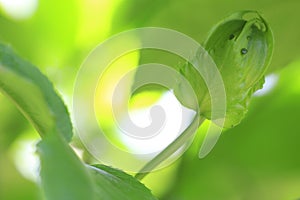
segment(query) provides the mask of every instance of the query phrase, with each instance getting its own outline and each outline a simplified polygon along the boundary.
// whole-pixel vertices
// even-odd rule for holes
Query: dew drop
[[[234,34],[230,34],[229,36],[229,40],[231,40],[236,36]]]
[[[241,51],[242,56],[243,55],[247,54],[248,50],[246,48],[242,48]]]
[[[251,40],[251,36],[247,36],[247,40]]]

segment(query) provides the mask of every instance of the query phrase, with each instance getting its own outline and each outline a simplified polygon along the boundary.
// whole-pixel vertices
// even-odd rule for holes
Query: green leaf
[[[96,194],[99,199],[108,200],[157,200],[151,193],[152,192],[136,179],[130,175],[122,171],[103,165],[93,165],[95,166],[90,166],[91,172],[95,181],[97,188]]]
[[[262,87],[264,82],[264,75],[265,75],[269,65],[273,51],[273,36],[272,31],[269,25],[261,15],[256,11],[247,11],[239,11],[234,13],[215,26],[213,28],[205,43],[205,48],[213,59],[222,76],[226,92],[226,99],[227,103],[226,114],[225,127],[232,127],[238,125],[247,113],[249,104],[253,93]],[[211,113],[206,111],[204,106],[203,115],[207,117]]]
[[[18,57],[12,50],[4,45],[0,44],[0,90],[10,98],[35,127],[41,135],[43,139],[38,145],[38,150],[41,161],[41,173],[42,185],[47,199],[52,200],[78,200],[87,199],[91,200],[102,199],[128,199],[132,200],[139,199],[155,199],[147,188],[131,176],[123,172],[100,165],[91,169],[92,176],[83,164],[68,145],[67,142],[71,139],[72,133],[72,127],[67,110],[61,99],[56,93],[50,81],[34,66]]]
[[[51,83],[36,67],[17,56],[12,50],[12,49],[0,43],[0,91],[7,95],[16,105],[27,118],[35,127],[42,137],[48,133],[57,132],[63,136],[68,141],[70,141],[72,136],[72,126],[68,112],[63,102],[54,89]]]
[[[273,51],[273,34],[268,24],[260,14],[255,11],[238,11],[229,16],[212,28],[210,34],[206,40],[204,46],[208,53],[214,61],[222,77],[226,93],[226,118],[224,128],[230,128],[238,125],[245,116],[253,93],[262,87],[264,82],[264,77],[270,62]],[[212,119],[211,112],[211,98],[205,82],[189,62],[182,67],[180,71],[190,82],[197,96],[200,110],[200,114],[208,119]],[[183,105],[190,107],[194,106],[189,103],[185,88],[178,87],[174,89],[176,95]],[[207,55],[199,51],[192,62],[197,63],[201,63]],[[221,114],[219,117],[222,118]]]
[[[41,160],[41,172],[42,184],[47,200],[81,200],[83,199],[94,200],[102,199],[105,200],[154,200],[156,199],[147,188],[133,177],[119,170],[102,165],[89,166],[86,168],[77,157],[72,150],[64,140],[60,139],[58,135],[52,134],[46,136],[38,145],[38,150]]]
[[[94,199],[93,184],[92,180],[87,169],[68,145],[65,141],[58,137],[60,135],[52,134],[46,136],[38,145],[38,151],[40,156],[41,162],[41,171],[40,173],[42,181],[42,187],[44,191],[45,195],[48,200],[84,200],[82,199],[92,200]]]

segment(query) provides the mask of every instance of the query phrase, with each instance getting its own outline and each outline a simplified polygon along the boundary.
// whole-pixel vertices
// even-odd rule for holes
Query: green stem
[[[185,129],[183,133],[179,136],[161,152],[144,166],[135,176],[138,180],[141,180],[153,170],[161,163],[168,158],[173,154],[189,140],[194,134],[196,129],[204,122],[205,118],[201,118],[199,114],[197,112],[196,115],[193,120],[191,124]]]

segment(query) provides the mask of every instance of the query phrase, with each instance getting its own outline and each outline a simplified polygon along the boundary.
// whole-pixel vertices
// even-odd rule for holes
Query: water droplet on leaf
[[[242,56],[243,55],[247,54],[248,50],[246,48],[242,48],[241,51]]]
[[[229,40],[232,40],[235,36],[236,35],[232,34],[229,36]]]

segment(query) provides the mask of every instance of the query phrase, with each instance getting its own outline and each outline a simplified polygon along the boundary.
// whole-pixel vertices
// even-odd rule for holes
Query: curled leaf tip
[[[230,128],[239,124],[246,114],[252,94],[263,86],[265,74],[269,65],[273,51],[273,34],[266,20],[257,11],[245,10],[236,12],[232,14],[213,27],[204,44],[204,47],[215,63],[222,77],[226,93],[226,106],[225,127]],[[200,109],[200,115],[212,120],[211,113],[211,98],[202,77],[194,70],[192,65],[185,65],[182,70],[183,74],[190,82],[197,96]],[[195,60],[201,60],[203,55],[201,53],[196,55]],[[225,116],[218,116],[221,118]]]

